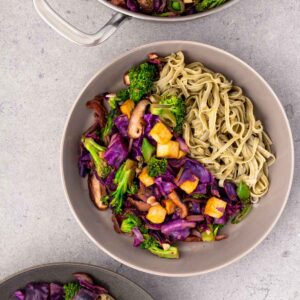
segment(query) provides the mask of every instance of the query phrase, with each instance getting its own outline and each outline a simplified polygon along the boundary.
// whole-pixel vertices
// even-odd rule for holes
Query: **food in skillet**
[[[203,12],[220,6],[229,0],[110,0],[109,2],[114,5],[122,7],[127,9],[133,12],[138,12],[155,16],[166,17],[172,17],[189,15]]]
[[[24,289],[15,292],[15,298],[18,300],[84,300],[114,300],[114,298],[109,295],[106,289],[94,283],[92,278],[88,274],[82,273],[75,273],[74,276],[76,280],[65,284],[56,283],[36,282],[28,283]]]
[[[186,66],[183,53],[179,52],[163,58],[155,54],[149,54],[146,62],[132,68],[124,76],[124,83],[128,86],[115,94],[104,93],[87,102],[87,107],[95,112],[95,122],[83,135],[81,139],[79,165],[81,177],[88,175],[88,183],[91,199],[100,210],[112,208],[114,227],[117,232],[131,234],[134,238],[133,246],[143,248],[160,257],[167,258],[179,258],[179,251],[175,245],[177,241],[196,242],[209,242],[226,238],[219,230],[228,222],[238,223],[249,214],[255,201],[267,191],[269,183],[267,175],[268,167],[274,160],[274,156],[270,151],[271,140],[267,136],[260,121],[255,120],[251,101],[243,95],[241,89],[232,85],[223,75],[210,71],[197,61]]]

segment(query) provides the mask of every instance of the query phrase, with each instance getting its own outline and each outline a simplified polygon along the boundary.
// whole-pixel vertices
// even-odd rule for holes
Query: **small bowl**
[[[245,63],[236,57],[220,49],[207,45],[195,42],[183,41],[163,41],[141,46],[123,55],[98,72],[86,85],[76,100],[68,118],[64,132],[61,151],[61,163],[62,177],[66,195],[71,208],[78,222],[85,232],[99,248],[120,262],[138,270],[149,273],[166,276],[181,277],[202,274],[219,269],[236,261],[254,249],[270,232],[275,225],[281,214],[287,201],[293,179],[294,157],[293,140],[288,120],[280,102],[270,87],[258,73]],[[85,107],[85,103],[96,95],[108,91],[114,91],[122,87],[122,75],[133,65],[137,64],[146,59],[148,53],[155,52],[161,55],[166,55],[180,50],[184,51],[187,61],[200,61],[212,70],[222,73],[241,87],[254,103],[255,115],[262,120],[266,130],[273,140],[273,150],[276,155],[277,159],[274,165],[270,167],[270,189],[266,196],[262,198],[259,204],[244,221],[236,225],[229,224],[224,227],[224,232],[229,235],[228,239],[219,242],[207,243],[179,243],[181,257],[177,260],[161,259],[142,249],[133,247],[131,238],[118,234],[113,229],[110,211],[102,212],[98,211],[90,200],[86,183],[79,175],[77,164],[80,137],[83,132],[92,122],[92,113]]]

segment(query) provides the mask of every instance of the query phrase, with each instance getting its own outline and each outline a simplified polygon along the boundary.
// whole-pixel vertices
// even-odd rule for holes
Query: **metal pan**
[[[216,8],[203,12],[191,15],[174,17],[170,18],[148,15],[140,13],[132,12],[126,9],[116,6],[105,0],[97,0],[115,11],[110,20],[101,28],[93,34],[89,34],[81,31],[68,22],[53,9],[46,0],[33,0],[34,5],[36,10],[43,20],[57,32],[67,39],[77,44],[84,46],[95,46],[102,43],[115,33],[124,20],[131,18],[129,17],[137,18],[142,20],[158,22],[179,22],[188,21],[203,17],[218,12],[231,6],[240,0],[232,0]]]

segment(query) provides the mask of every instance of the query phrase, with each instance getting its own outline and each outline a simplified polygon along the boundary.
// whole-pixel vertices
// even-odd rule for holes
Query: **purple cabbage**
[[[145,126],[144,131],[145,136],[147,137],[152,144],[156,145],[156,143],[153,138],[149,135],[149,133],[155,124],[159,121],[159,117],[154,115],[150,113],[144,115]]]
[[[88,151],[82,146],[81,147],[81,153],[78,162],[79,172],[81,177],[85,177],[90,171],[91,167],[91,157]]]
[[[114,134],[112,137],[108,147],[104,154],[105,159],[109,165],[115,168],[119,168],[123,161],[125,160],[128,155],[128,147],[120,134]]]
[[[143,136],[141,136],[138,138],[133,140],[131,152],[130,153],[133,158],[137,160],[138,160],[142,157],[142,153],[141,149],[143,140]]]
[[[74,274],[74,276],[79,282],[80,285],[92,292],[99,295],[106,293],[107,293],[107,290],[104,288],[98,285],[93,284],[93,281],[90,276],[84,273],[78,273]]]
[[[137,2],[134,0],[127,0],[126,4],[128,9],[131,11],[136,12],[140,11],[139,10],[139,8]]]
[[[176,240],[185,240],[190,234],[190,230],[189,228],[185,228],[185,229],[174,231],[173,231],[169,234],[171,238],[175,239]]]
[[[214,220],[214,224],[219,224],[223,225],[227,223],[228,219],[227,215],[225,214],[220,218],[215,218]]]
[[[211,192],[211,194],[216,197],[220,198],[220,192],[218,184],[216,178],[212,177],[211,188],[210,186]]]
[[[111,191],[112,191],[116,190],[117,186],[114,182],[115,174],[116,176],[116,171],[112,171],[105,179],[102,179],[103,182],[106,187]]]
[[[64,291],[63,286],[60,285],[55,283],[50,283],[49,288],[50,292],[50,296],[49,300],[64,300]]]
[[[129,121],[127,116],[123,114],[118,116],[114,119],[114,123],[119,132],[122,136],[127,137],[128,135],[128,129]]]
[[[95,300],[99,299],[99,294],[94,292],[87,289],[82,288],[82,289],[79,290],[79,291],[73,299],[74,300]]]
[[[159,176],[155,178],[155,183],[158,188],[159,192],[164,196],[166,196],[168,195],[177,187],[174,182],[174,176],[173,176],[167,172],[166,174]]]
[[[136,247],[140,246],[143,243],[144,239],[143,235],[142,234],[138,228],[136,227],[135,226],[132,230],[132,231],[134,235],[134,239],[133,246]]]
[[[237,201],[238,199],[237,193],[236,192],[236,188],[235,184],[227,181],[225,181],[224,184],[224,189],[228,197],[231,201]]]
[[[180,231],[188,228],[192,228],[196,227],[196,222],[187,221],[182,219],[177,219],[179,220],[173,220],[161,226],[161,232],[164,234],[169,235],[173,232]]]
[[[25,293],[25,299],[46,300],[48,300],[49,294],[49,284],[47,283],[30,283],[26,285],[24,295]]]
[[[25,296],[23,292],[19,290],[18,290],[14,292],[14,295],[17,300],[25,300]]]
[[[207,188],[208,184],[202,183],[200,183],[193,192],[192,194],[196,194],[205,195],[207,194]]]
[[[201,214],[201,210],[200,203],[197,201],[191,201],[191,206],[189,210],[192,214]]]
[[[197,178],[194,175],[191,171],[190,169],[186,168],[184,168],[182,173],[178,181],[177,180],[177,185],[179,186],[185,182],[186,181],[192,181],[192,182],[196,181]]]
[[[190,152],[189,148],[186,143],[184,139],[181,137],[176,137],[176,140],[179,144],[180,151],[181,150],[186,153],[189,153]]]

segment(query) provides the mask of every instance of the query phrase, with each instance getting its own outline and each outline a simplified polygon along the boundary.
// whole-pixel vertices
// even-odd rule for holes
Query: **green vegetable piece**
[[[127,193],[130,195],[134,195],[138,192],[139,186],[138,188],[138,183],[135,181],[133,181],[132,185],[128,188]]]
[[[152,157],[148,163],[147,167],[148,171],[148,175],[151,177],[156,177],[166,173],[167,164],[167,160],[165,158],[163,159],[158,159],[154,157]]]
[[[219,224],[214,224],[213,227],[213,233],[214,237],[216,237],[218,233],[218,231],[225,225]]]
[[[120,90],[117,94],[117,96],[122,102],[128,100],[130,97],[128,88]]]
[[[156,75],[157,72],[155,66],[151,64],[147,63],[142,63],[142,64],[137,67],[138,68],[133,68],[129,70],[130,85],[129,90],[130,99],[131,99],[135,102],[140,101],[143,96],[151,91]]]
[[[173,259],[179,258],[179,253],[178,248],[174,246],[170,246],[170,248],[166,250],[163,249],[161,245],[158,241],[148,234],[144,234],[144,242],[141,244],[141,248],[146,249],[152,253],[153,254],[158,256],[162,258],[166,258]]]
[[[72,300],[76,295],[79,291],[81,287],[79,283],[73,282],[69,282],[71,283],[64,284],[63,288],[64,290],[64,300]]]
[[[209,229],[205,230],[205,231],[201,233],[202,240],[206,242],[210,242],[215,240],[215,238],[214,233],[212,229]]]
[[[195,7],[198,12],[201,12],[205,10],[211,9],[215,7],[219,6],[225,3],[228,0],[202,0],[200,4],[199,2]]]
[[[116,212],[118,214],[122,212],[123,201],[124,199],[124,195],[130,190],[133,183],[133,180],[135,176],[135,171],[137,164],[136,162],[130,159],[127,159],[125,163],[120,167],[115,176],[114,182],[117,184],[117,188],[112,194],[112,201],[110,202],[111,208],[112,206],[115,210],[115,214]]]
[[[112,110],[108,113],[107,120],[105,127],[102,129],[101,136],[102,140],[104,141],[107,135],[108,136],[111,132],[112,128],[114,124],[114,120],[117,114],[117,112],[116,110]]]
[[[241,201],[242,199],[242,202],[245,202],[249,200],[251,193],[250,195],[250,190],[247,184],[243,182],[240,182],[237,187],[237,190],[236,191],[238,196]]]
[[[148,162],[151,158],[152,156],[155,152],[155,147],[149,142],[147,138],[144,138],[142,144],[142,152],[145,162]]]
[[[181,6],[179,2],[175,1],[173,1],[172,4],[172,8],[177,11],[179,11],[181,8]]]
[[[125,233],[130,233],[134,227],[139,227],[141,224],[141,220],[136,216],[132,214],[129,214],[126,219],[123,220],[121,226],[121,231]]]
[[[87,149],[91,156],[98,176],[102,178],[106,178],[110,172],[111,170],[104,158],[100,157],[100,153],[105,151],[107,149],[106,148],[96,143],[93,138],[90,138],[82,137],[81,141],[86,149]]]
[[[245,204],[241,212],[234,217],[231,222],[233,224],[237,224],[239,223],[243,220],[248,216],[252,209],[252,204]]]
[[[108,205],[110,197],[108,196],[110,195],[106,195],[102,197],[101,200],[103,203],[103,204]]]
[[[150,105],[150,112],[155,115],[157,115],[168,125],[173,128],[175,132],[180,133],[181,133],[186,111],[185,103],[182,99],[177,97],[178,96],[172,95],[174,96],[167,96],[161,97],[161,98],[158,104],[155,103]]]

